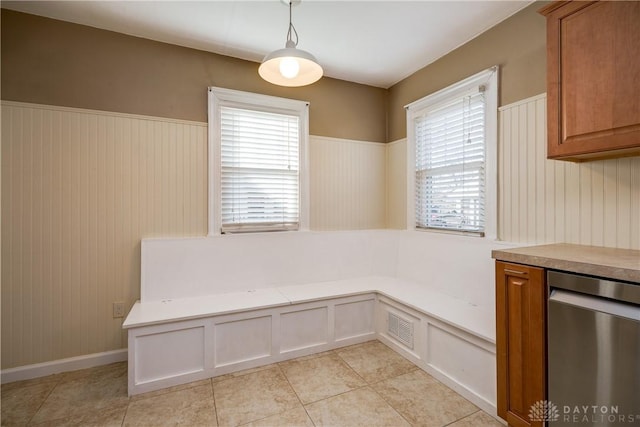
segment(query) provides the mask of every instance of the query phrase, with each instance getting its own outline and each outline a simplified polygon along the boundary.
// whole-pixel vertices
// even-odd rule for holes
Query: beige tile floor
[[[502,426],[498,422],[465,399],[378,341],[366,343],[149,393],[127,398],[127,367],[125,362],[20,382],[1,385],[1,425],[92,426],[307,426],[444,426],[461,427]]]

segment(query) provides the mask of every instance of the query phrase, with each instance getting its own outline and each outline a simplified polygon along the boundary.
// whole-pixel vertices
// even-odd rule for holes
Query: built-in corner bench
[[[123,325],[129,331],[129,394],[133,395],[374,339],[380,340],[491,414],[496,414],[494,273],[490,250],[506,247],[484,239],[416,232],[380,231],[274,233],[187,239],[149,239],[142,242],[142,275],[141,300],[135,304]]]

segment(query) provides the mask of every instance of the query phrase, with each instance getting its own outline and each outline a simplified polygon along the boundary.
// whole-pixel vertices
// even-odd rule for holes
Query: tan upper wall
[[[315,84],[304,88],[281,88],[265,82],[257,75],[257,63],[70,23],[2,9],[2,99],[121,112],[206,122],[207,102],[205,88],[210,85],[311,101],[310,133],[316,135],[380,142],[397,140],[406,136],[405,105],[495,64],[500,65],[500,85],[499,104],[504,105],[545,91],[545,19],[536,12],[545,2],[536,2],[474,39],[394,85],[388,90],[325,77]]]
[[[547,2],[536,2],[513,16],[393,86],[389,90],[388,142],[406,137],[406,118],[404,106],[416,100],[496,64],[500,65],[500,82],[499,105],[505,105],[546,91],[546,40],[545,19],[536,12]]]
[[[216,86],[310,101],[310,133],[316,135],[380,142],[386,141],[386,90],[370,86],[329,78],[324,78],[314,85],[302,88],[281,88],[265,82],[257,75],[257,63],[70,23],[3,9],[1,27],[2,99],[53,105],[85,108],[207,122],[207,86]]]

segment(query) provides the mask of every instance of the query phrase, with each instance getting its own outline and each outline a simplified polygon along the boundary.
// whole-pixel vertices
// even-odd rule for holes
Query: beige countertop
[[[492,251],[492,257],[497,260],[517,263],[577,273],[640,283],[640,250],[635,250],[589,246],[562,243],[524,247]]]

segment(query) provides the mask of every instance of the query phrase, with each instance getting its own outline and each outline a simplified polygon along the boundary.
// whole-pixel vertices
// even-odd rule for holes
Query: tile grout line
[[[336,351],[335,353],[346,366],[359,378],[366,384],[368,384],[368,383],[364,378],[364,377],[359,374],[342,356],[340,356],[339,352]],[[349,347],[345,347],[343,348],[347,348]]]
[[[414,367],[410,370],[390,377],[379,379],[374,382],[369,382],[362,376],[343,358],[336,352],[340,358],[344,361],[346,365],[358,375],[366,384],[371,385],[376,384],[383,381],[401,376],[417,370],[423,370],[417,365],[412,361],[405,357],[401,354],[397,353],[394,349],[388,346],[379,340],[374,340],[359,344],[354,345],[356,346],[360,346],[376,341],[384,345],[389,349],[393,351],[401,357],[406,361],[410,363]]]
[[[300,404],[307,415],[308,419],[310,420],[314,427],[316,426],[315,422],[313,420],[307,410],[300,397],[293,386],[289,380],[289,379],[284,371],[281,367],[279,363],[277,363],[278,368],[287,382],[294,393]]]
[[[357,377],[361,379],[364,384],[363,386],[358,387],[338,393],[334,395],[330,396],[307,403],[306,405],[314,404],[338,396],[354,391],[359,390],[368,386],[369,386],[368,382],[353,369],[343,358],[339,356],[338,352],[335,350],[331,350],[346,366],[349,370],[353,372]],[[286,375],[283,370],[284,377],[289,381]],[[301,402],[302,406],[306,409],[305,404]],[[347,346],[346,349],[351,346]],[[296,360],[295,358],[291,360]],[[294,387],[290,384],[292,388]],[[295,388],[294,391],[295,394]]]
[[[397,414],[410,425],[412,425],[411,421],[404,416],[397,408],[374,388],[374,385],[392,379],[397,378],[402,376],[419,370],[424,371],[412,361],[405,357],[401,354],[399,354],[402,358],[411,363],[412,367],[409,371],[371,382],[368,381],[362,377],[367,387],[373,391],[377,395]],[[383,342],[376,340],[391,350],[395,352],[391,347],[387,345]],[[346,364],[357,374],[357,372],[349,365],[347,361],[343,359]],[[470,414],[466,416],[473,415]],[[455,422],[459,420],[453,421]]]
[[[473,415],[479,413],[477,412],[482,412],[482,411],[479,407],[478,410],[473,412],[472,413],[457,419],[443,426],[444,427],[450,426],[464,419],[472,416]]]
[[[124,425],[129,408],[132,401],[131,397],[128,397],[128,402],[120,425],[123,427]]]
[[[168,387],[143,393],[129,397],[130,402],[137,401],[141,401],[149,399],[184,390],[188,390],[192,388],[199,387],[198,385],[192,385],[198,382],[206,380],[210,380],[212,378],[205,378],[205,379],[193,381],[191,382]]]
[[[407,419],[397,408],[375,389],[374,385],[388,380],[402,376],[420,369],[416,364],[411,361],[405,358],[407,360],[415,367],[409,371],[371,383],[367,383],[371,390],[375,393],[385,402],[392,408],[394,412],[395,412],[411,426],[413,425],[410,420]]]
[[[370,385],[371,390],[381,398],[384,402],[388,404],[391,409],[395,412],[411,426],[414,425],[407,418],[388,401],[374,388]]]
[[[377,340],[372,340],[366,342],[344,347],[337,349],[332,350],[345,365],[351,371],[359,378],[363,381],[364,385],[330,396],[311,402],[307,403],[307,405],[313,404],[352,392],[366,388],[368,388],[372,390],[378,394],[372,386],[380,382],[393,378],[395,378],[420,369],[420,368],[411,361],[407,359],[414,367],[411,371],[396,375],[391,377],[385,378],[375,382],[370,383],[362,376],[339,354],[338,350],[346,349],[352,347],[360,347]],[[392,408],[395,412],[395,408],[389,404]],[[383,399],[387,404],[388,402],[384,398]]]
[[[220,427],[220,423],[219,419],[217,406],[215,396],[215,392],[213,378],[214,377],[210,378],[209,379],[210,385],[212,393],[212,397],[213,401],[215,414],[216,418],[216,425]]]
[[[327,400],[355,391],[363,389],[369,387],[369,385],[365,383],[363,386],[357,387],[353,389],[344,391],[331,396],[326,397],[312,402],[307,403],[306,405],[311,405]]]
[[[336,353],[349,369],[350,369],[360,378],[361,378],[365,385],[361,387],[354,389],[355,390],[361,389],[365,387],[370,387],[371,385],[364,377],[357,372],[353,366],[349,364],[349,362],[342,357],[337,351]],[[363,343],[355,345],[357,346],[361,346],[366,344],[370,342],[370,341]]]
[[[447,388],[471,403],[478,409],[471,413],[456,419],[451,422],[444,425],[443,427],[448,426],[473,415],[479,412],[483,412],[481,408],[478,407],[456,391],[439,380],[431,375],[431,374],[400,353],[396,352],[398,354],[414,366],[414,368],[407,372],[394,376],[377,381],[375,383],[371,383],[371,386],[390,379],[399,377],[406,374],[413,372],[420,371],[426,374],[431,377],[439,384]],[[393,409],[397,412],[396,408],[381,395],[378,393]],[[383,342],[378,340],[380,342],[384,345],[390,349],[395,352],[395,350],[387,344]],[[377,394],[377,390],[373,389],[375,390]]]
[[[34,411],[33,415],[29,418],[26,424],[26,425],[30,425],[33,419],[37,414],[45,403],[49,398],[53,392],[58,386],[59,385],[62,378],[59,378],[55,383],[55,384],[42,402],[38,407],[36,411]]]
[[[29,419],[26,425],[30,425],[33,426],[33,420],[54,392],[61,386],[66,383],[77,381],[81,381],[90,380],[94,372],[105,366],[120,364],[116,363],[112,364],[83,369],[55,374],[53,375],[60,375],[59,379],[51,382],[55,385],[53,387],[33,414]],[[87,413],[83,412],[82,414],[68,414],[68,413],[56,418],[48,418],[36,425],[41,425],[56,421],[66,420],[76,418]],[[87,371],[87,375],[81,376],[76,378],[68,379],[68,373]],[[127,396],[127,403],[125,411],[125,416],[132,398]],[[104,409],[106,410],[114,408],[116,406],[109,406]],[[28,386],[26,387],[19,387],[22,388],[28,388],[33,386]],[[122,422],[124,424],[124,416]]]
[[[281,361],[258,368],[264,368],[254,371],[253,370],[257,368],[249,368],[252,372],[234,377],[229,378],[218,382],[218,383],[222,383],[232,379],[241,378],[246,376],[251,375],[268,370],[276,369],[277,368],[287,382],[297,399],[300,404],[304,410],[304,406],[301,401],[295,390],[282,370],[280,366]],[[282,414],[286,412],[296,408],[290,408],[277,413],[268,415],[246,422],[234,426],[238,427],[245,426],[254,422],[260,421],[273,416]],[[216,419],[218,422],[217,410],[216,406]],[[212,388],[214,384],[213,378],[211,378],[212,382]],[[313,422],[309,416],[309,418],[314,426],[316,425]],[[214,394],[214,400],[215,398],[215,392]]]

